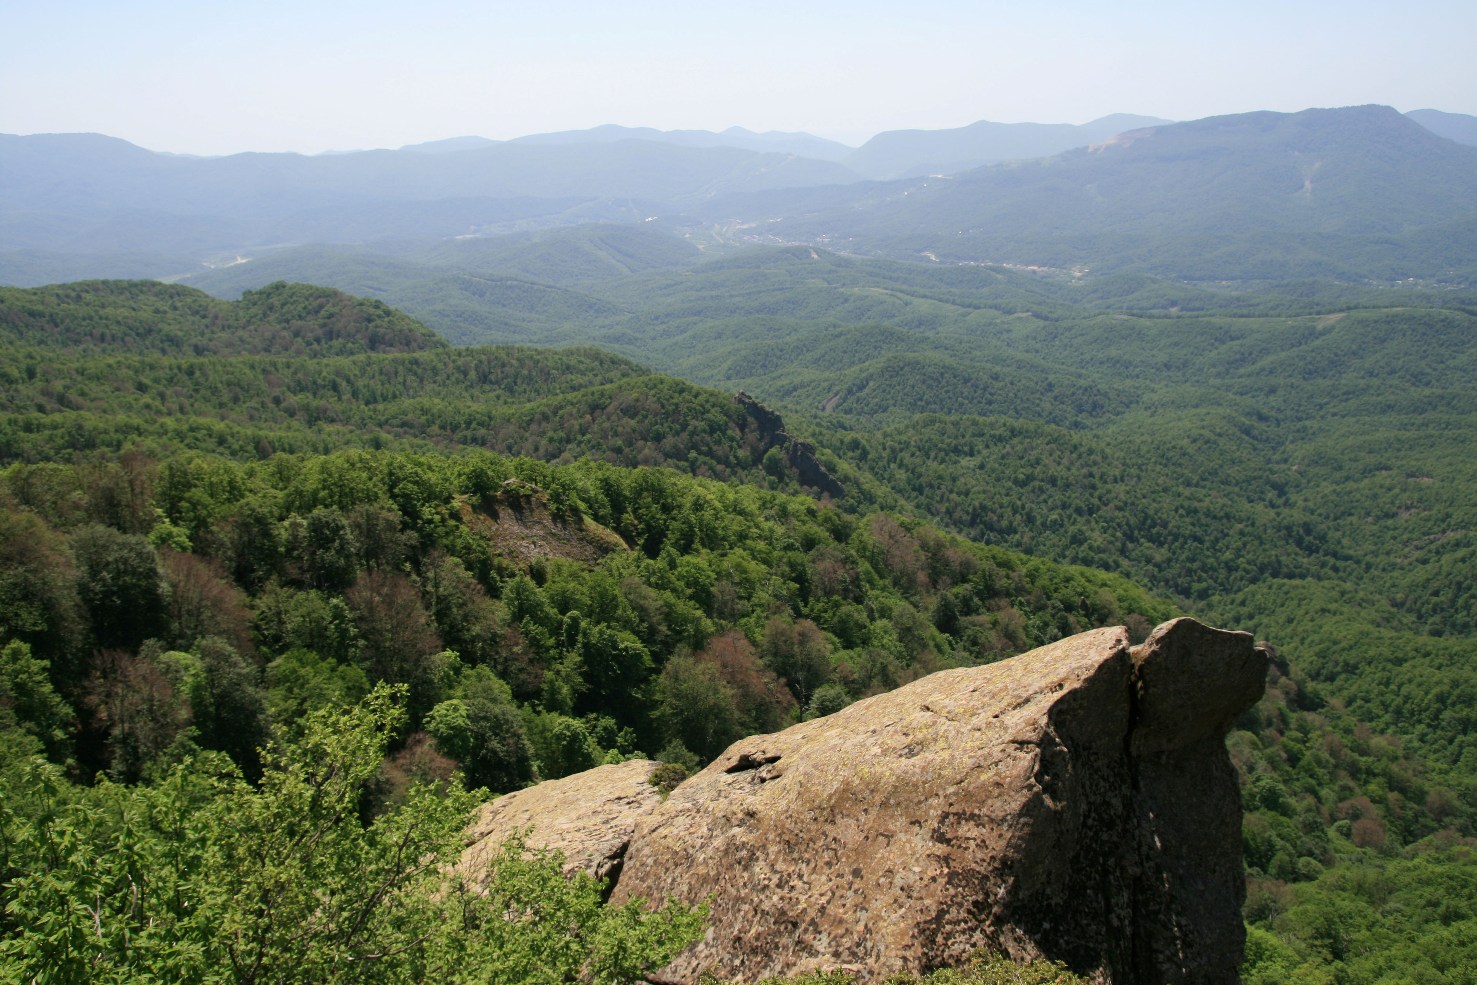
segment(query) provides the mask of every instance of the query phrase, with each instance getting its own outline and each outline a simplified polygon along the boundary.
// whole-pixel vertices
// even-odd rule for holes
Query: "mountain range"
[[[1406,118],[1388,108],[1360,107],[1289,114],[1258,113],[1171,124],[1145,117],[1111,116],[1079,127],[981,122],[953,130],[888,132],[853,150],[803,134],[679,131],[608,127],[498,142],[466,137],[400,149],[331,155],[251,154],[205,159],[156,154],[114,138],[85,134],[0,136],[0,281],[20,285],[102,276],[174,277],[295,246],[342,243],[392,253],[406,243],[479,239],[591,223],[652,224],[711,252],[756,243],[794,242],[930,262],[994,263],[1071,270],[1135,270],[1178,279],[1461,279],[1472,274],[1475,150],[1460,143],[1472,119],[1420,110]]]
[[[870,180],[849,163],[717,142],[798,139],[796,135],[636,133],[618,128],[500,143],[473,138],[365,154],[176,159],[90,135],[0,139],[1,280],[128,271],[184,281],[96,281],[0,291],[0,730],[0,757],[36,749],[132,780],[194,741],[258,770],[252,737],[383,679],[403,683],[424,733],[384,767],[387,792],[460,764],[469,780],[503,789],[640,752],[692,766],[746,732],[772,730],[942,667],[981,663],[1100,624],[1123,623],[1135,637],[1178,610],[1273,641],[1266,697],[1235,721],[1227,744],[1241,794],[1248,985],[1304,981],[1464,984],[1477,961],[1477,587],[1476,149],[1432,131],[1462,122],[1371,106],[1152,122],[1044,156],[938,171],[950,148],[1001,131],[986,125],[918,137],[917,173]],[[89,943],[97,915],[36,899],[0,910],[0,936],[22,916],[71,913]],[[75,898],[128,900],[126,891],[88,889]],[[157,730],[130,730],[141,701]],[[2,796],[8,819],[39,808]],[[62,695],[45,701],[46,660]]]
[[[845,251],[933,261],[1002,264],[1076,271],[1133,270],[1181,280],[1288,280],[1309,276],[1342,279],[1471,278],[1477,266],[1477,150],[1438,136],[1388,107],[1370,106],[1289,114],[1253,113],[1133,130],[1099,145],[1037,160],[917,180],[826,189],[824,197],[799,188],[709,202],[702,213],[711,220],[739,222],[755,241],[820,243]]]
[[[688,147],[731,147],[766,153],[775,152],[841,163],[861,177],[880,179],[916,176],[933,172],[953,172],[1007,160],[1044,157],[1105,140],[1123,131],[1172,122],[1167,120],[1129,114],[1114,114],[1082,125],[1058,124],[977,122],[964,127],[934,130],[913,129],[881,132],[856,148],[806,133],[776,132],[756,133],[737,126],[720,132],[689,130],[660,131],[653,128],[606,125],[588,129],[525,136],[510,142],[543,145],[603,144],[626,140],[642,140]],[[401,148],[429,154],[481,149],[499,142],[470,135]]]

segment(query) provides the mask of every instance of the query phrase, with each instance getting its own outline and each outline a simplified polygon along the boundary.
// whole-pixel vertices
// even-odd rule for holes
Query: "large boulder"
[[[508,794],[484,805],[466,833],[467,845],[457,867],[457,873],[475,885],[487,885],[489,867],[509,839],[521,836],[529,848],[557,850],[565,856],[565,874],[579,871],[599,879],[612,880],[618,875],[638,818],[654,809],[661,801],[661,794],[650,782],[659,762],[635,760],[613,765],[607,765]]]
[[[1228,725],[1262,693],[1266,660],[1247,634],[1217,631],[1183,618],[1160,627],[1137,649],[1122,628],[1092,631],[996,664],[944,672],[776,734],[742,740],[638,819],[612,899],[712,901],[712,929],[655,977],[658,982],[695,982],[703,971],[743,980],[829,968],[850,968],[867,980],[961,963],[975,950],[991,949],[1021,960],[1049,956],[1102,983],[1235,983],[1243,945],[1239,791],[1222,741]]]

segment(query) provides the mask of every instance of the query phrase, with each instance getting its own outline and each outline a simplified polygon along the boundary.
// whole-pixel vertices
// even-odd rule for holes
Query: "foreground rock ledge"
[[[741,740],[657,805],[620,813],[631,833],[611,899],[712,899],[711,931],[653,978],[661,983],[696,982],[702,971],[741,981],[832,968],[851,969],[866,981],[960,963],[983,947],[1023,960],[1052,957],[1099,983],[1235,983],[1243,945],[1239,791],[1222,740],[1231,722],[1263,693],[1266,659],[1248,634],[1217,631],[1183,618],[1160,626],[1137,648],[1120,627],[1085,633],[997,664],[944,672],[776,734]],[[536,830],[561,831],[561,809],[531,822]],[[594,789],[579,811],[603,812]]]
[[[559,850],[565,857],[564,873],[581,872],[602,880],[617,880],[637,819],[656,808],[663,798],[650,782],[659,762],[635,760],[604,766],[505,795],[483,806],[466,833],[467,846],[455,870],[473,884],[485,887],[489,876],[488,868],[508,839],[521,835],[530,848]]]

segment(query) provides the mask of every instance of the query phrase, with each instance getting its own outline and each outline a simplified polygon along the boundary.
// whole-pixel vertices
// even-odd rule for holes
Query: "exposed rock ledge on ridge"
[[[466,833],[468,843],[457,870],[475,884],[486,886],[487,866],[509,838],[527,832],[529,846],[560,849],[565,858],[564,873],[582,872],[599,879],[617,879],[637,818],[659,806],[663,798],[650,781],[659,762],[635,760],[601,767],[511,793],[485,804]]]
[[[983,947],[1020,959],[1052,957],[1096,981],[1118,983],[1235,983],[1243,945],[1239,791],[1222,739],[1231,722],[1262,694],[1267,659],[1248,634],[1218,631],[1184,618],[1158,627],[1144,644],[1131,648],[1123,628],[1091,631],[994,665],[943,672],[773,735],[744,739],[658,804],[637,806],[623,793],[630,778],[613,774],[608,789],[588,774],[541,786],[548,814],[519,814],[515,827],[533,825],[531,842],[588,854],[567,826],[564,811],[612,816],[608,801],[623,801],[615,827],[630,835],[623,859],[597,867],[619,872],[611,899],[712,899],[712,927],[653,980],[694,983],[703,971],[742,980],[830,968],[851,968],[866,980],[960,963]],[[580,797],[559,797],[553,787],[582,783]]]

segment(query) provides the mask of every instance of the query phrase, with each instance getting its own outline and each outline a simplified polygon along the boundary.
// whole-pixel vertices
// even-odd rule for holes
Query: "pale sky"
[[[1477,115],[1477,4],[1467,0],[1194,3],[1183,0],[942,0],[913,4],[823,0],[654,2],[386,0],[0,0],[0,133],[101,132],[159,151],[216,155],[248,150],[304,152],[389,147],[462,135],[503,138],[610,123],[671,129],[801,130],[856,145],[884,129],[960,127],[975,121],[1081,123],[1118,111],[1182,120],[1229,113],[1377,103]]]

